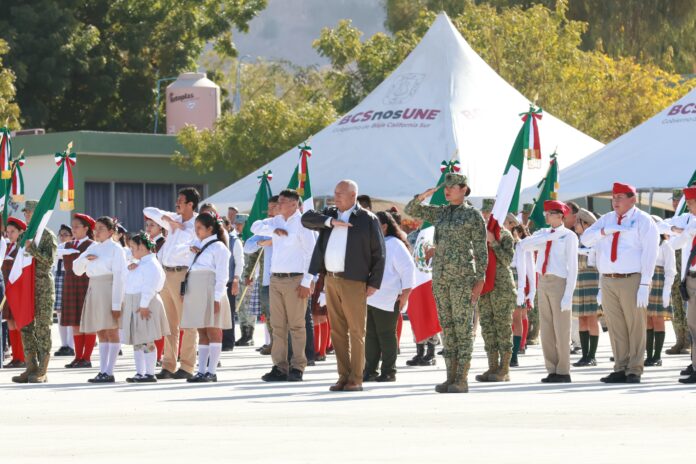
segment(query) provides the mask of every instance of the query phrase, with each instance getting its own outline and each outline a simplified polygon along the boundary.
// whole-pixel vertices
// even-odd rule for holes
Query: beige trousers
[[[183,311],[183,301],[180,295],[180,289],[186,273],[186,270],[177,272],[165,272],[166,278],[164,287],[160,293],[164,306],[170,329],[170,334],[165,336],[165,340],[162,363],[162,368],[175,373],[177,369],[177,364],[179,341],[180,323]],[[180,359],[181,369],[189,373],[193,373],[196,359],[197,331],[194,329],[185,329],[183,335]]]
[[[367,311],[367,284],[363,282],[327,276],[325,282],[326,299],[331,330],[331,338],[335,352],[340,383],[349,383],[362,384],[363,373],[365,361],[365,342]]]
[[[691,335],[692,343],[691,356],[693,365],[696,365],[696,278],[692,277],[687,277],[687,281],[686,281],[689,298],[687,305],[687,325]]]
[[[565,291],[566,279],[549,274],[540,277],[538,287],[538,305],[540,325],[540,334],[546,369],[549,374],[570,375],[570,347],[572,316],[572,311],[561,311],[561,301]]]
[[[269,290],[271,322],[273,340],[271,354],[273,363],[277,368],[287,375],[290,366],[303,372],[307,364],[305,353],[306,339],[306,325],[305,316],[307,308],[307,299],[298,297],[298,289],[304,276],[286,277],[280,277],[272,276]],[[288,363],[288,333],[291,341],[293,354],[290,363]]]
[[[623,278],[611,278],[601,275],[602,306],[609,330],[612,349],[615,360],[614,371],[629,374],[642,375],[645,349],[646,345],[646,322],[647,312],[646,308],[638,309],[637,304],[637,295],[640,284],[641,275],[637,273],[629,277]]]

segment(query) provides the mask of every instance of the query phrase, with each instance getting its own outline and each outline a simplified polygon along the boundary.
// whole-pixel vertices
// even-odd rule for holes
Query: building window
[[[189,185],[181,184],[135,183],[103,182],[85,182],[85,212],[95,218],[102,216],[108,216],[115,217],[130,231],[136,232],[144,227],[142,209],[147,206],[152,206],[173,212],[177,192],[180,188],[191,186],[197,189],[201,194],[205,196],[205,186],[198,184]]]

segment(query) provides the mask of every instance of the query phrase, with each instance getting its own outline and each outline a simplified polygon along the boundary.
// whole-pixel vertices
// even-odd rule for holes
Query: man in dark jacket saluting
[[[325,208],[322,212],[308,211],[302,215],[302,226],[320,233],[313,254],[309,270],[311,274],[324,273],[326,298],[331,329],[331,336],[337,359],[339,378],[336,384],[330,387],[330,391],[361,391],[365,356],[364,352],[367,308],[366,299],[380,288],[385,264],[385,253],[384,240],[379,221],[375,215],[357,204],[358,186],[353,180],[342,180],[335,187],[335,207]]]

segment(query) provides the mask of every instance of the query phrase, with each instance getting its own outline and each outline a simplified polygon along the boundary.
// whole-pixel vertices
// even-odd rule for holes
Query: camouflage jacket
[[[57,239],[53,232],[46,228],[45,227],[38,246],[34,242],[27,251],[28,254],[33,257],[36,264],[35,268],[36,278],[39,279],[52,279],[52,274],[51,270],[56,258],[57,248]]]
[[[405,207],[405,213],[433,224],[435,228],[434,242],[436,250],[433,260],[433,278],[464,277],[474,277],[475,281],[484,280],[488,259],[485,223],[481,214],[477,209],[465,203],[457,206],[451,205],[424,205],[415,197]]]
[[[511,265],[514,254],[515,243],[512,234],[506,229],[500,230],[500,241],[493,241],[489,244],[496,257],[496,272],[495,287],[493,291],[497,289],[510,289],[514,290],[516,288],[512,274]]]

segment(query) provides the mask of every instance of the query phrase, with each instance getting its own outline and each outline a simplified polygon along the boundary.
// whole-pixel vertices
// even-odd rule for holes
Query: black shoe
[[[421,366],[431,366],[436,365],[436,358],[433,356],[427,356],[427,355],[420,359],[420,360],[418,364],[416,365]]]
[[[542,378],[541,381],[543,383],[554,383],[554,380],[557,375],[557,374],[553,373],[555,374],[547,374],[549,375],[545,378]]]
[[[416,355],[411,359],[406,361],[406,365],[409,366],[419,366],[423,358],[420,356]]]
[[[57,357],[62,356],[74,356],[75,354],[74,350],[68,346],[63,346],[53,354]]]
[[[377,382],[395,382],[396,380],[395,373],[389,373],[387,374],[385,373],[380,374],[375,380]]]
[[[118,356],[123,356],[123,354],[122,350],[119,350]]]
[[[217,382],[217,375],[215,374],[210,373],[206,373],[207,382],[213,382],[213,383]]]
[[[678,379],[679,383],[686,384],[696,384],[696,373],[693,373],[689,375],[689,377],[682,379]]]
[[[88,380],[89,383],[114,383],[115,379],[113,375],[109,375],[105,373],[99,373],[98,375],[93,378]]]
[[[569,375],[562,375],[556,374],[556,375],[548,380],[548,383],[571,383],[571,376]]]
[[[315,366],[316,364],[314,360],[308,360],[307,362],[307,366]]]
[[[203,373],[197,372],[196,374],[186,379],[187,383],[205,383],[209,381],[207,376],[208,375]]]
[[[690,376],[694,374],[694,372],[693,365],[691,364],[685,369],[680,372],[680,375],[683,376]]]
[[[162,369],[160,372],[155,375],[157,379],[161,380],[168,379],[172,379],[174,378],[174,374],[170,371],[166,369]]]
[[[379,375],[375,372],[370,373],[366,372],[365,372],[363,376],[363,382],[372,382],[377,380],[378,376]]]
[[[69,363],[65,365],[65,368],[75,368],[76,366],[80,361],[81,360],[75,359]]]
[[[653,365],[653,358],[651,357],[649,357],[644,360],[644,367],[654,366]]]
[[[632,374],[628,374],[626,377],[625,383],[630,383],[634,384],[642,382],[641,381],[641,377],[640,375]]]
[[[615,358],[616,357],[612,356],[608,359],[612,362],[615,362]]]
[[[588,358],[587,363],[588,361],[588,366],[597,366],[597,363],[596,358]]]
[[[316,356],[315,357],[315,361],[320,362],[326,361],[326,356],[324,355],[318,355]]]
[[[624,371],[619,371],[617,372],[613,372],[607,376],[600,379],[601,382],[606,383],[626,383],[627,377]]]
[[[298,382],[303,380],[303,373],[300,369],[291,368],[287,376],[287,381],[292,382]]]
[[[156,361],[156,367],[160,367],[161,369],[162,365],[162,361],[161,360],[157,360],[159,361]]]
[[[662,366],[662,362],[663,363],[661,358],[653,358],[653,366],[659,367]]]
[[[137,383],[141,381],[139,380],[145,377],[140,374],[136,374],[132,377],[128,378],[126,378],[126,382],[129,383]]]
[[[271,382],[288,381],[288,375],[282,372],[277,366],[273,366],[272,370],[268,373],[262,376],[262,380],[266,382]]]
[[[184,379],[188,380],[189,379],[193,376],[192,374],[187,372],[182,369],[178,369],[172,376],[171,378],[176,379]]]
[[[2,367],[5,369],[22,368],[26,368],[26,363],[18,360],[12,360],[7,364]]]
[[[519,364],[517,359],[513,358],[511,358],[509,366],[512,367],[519,367]]]
[[[580,347],[574,347],[570,349],[570,354],[573,355],[578,354],[583,349]]]
[[[92,364],[90,361],[82,360],[78,360],[73,367],[74,368],[92,368]]]
[[[574,367],[583,367],[588,365],[587,362],[588,362],[586,357],[582,356],[581,359],[571,365]]]
[[[153,375],[145,374],[147,375],[141,376],[137,381],[136,379],[135,383],[156,383],[157,381],[156,377]]]

